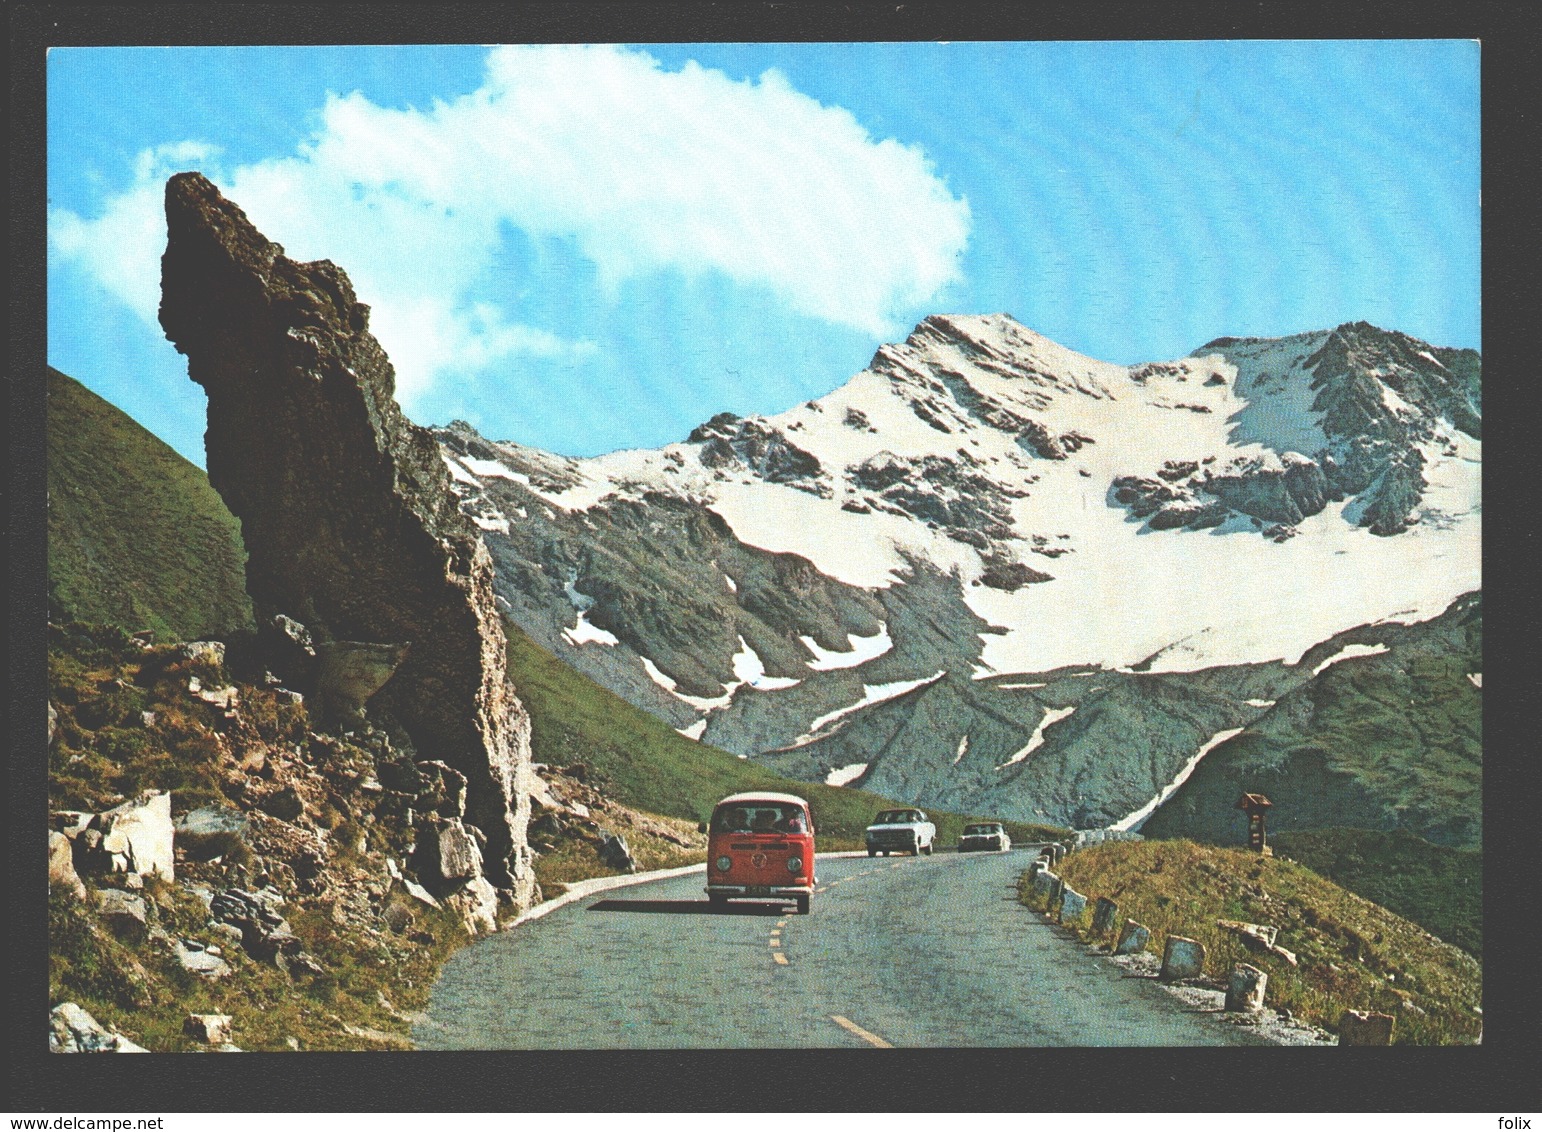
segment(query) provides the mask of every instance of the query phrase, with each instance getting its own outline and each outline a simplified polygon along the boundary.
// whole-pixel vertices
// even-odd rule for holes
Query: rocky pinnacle
[[[535,892],[526,835],[531,767],[529,718],[506,674],[505,634],[495,601],[491,561],[478,533],[459,511],[436,443],[428,432],[405,419],[394,398],[394,371],[343,271],[329,261],[292,262],[201,174],[182,172],[166,183],[168,243],[162,262],[161,325],[208,396],[207,465],[210,480],[241,523],[247,554],[247,585],[261,627],[300,622],[318,647],[341,641],[406,647],[400,667],[369,700],[369,717],[409,740],[419,760],[441,760],[467,777],[467,818],[486,835],[484,874],[523,907]]]

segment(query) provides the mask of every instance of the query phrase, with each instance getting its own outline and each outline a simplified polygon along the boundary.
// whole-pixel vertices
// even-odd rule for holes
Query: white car
[[[868,857],[902,851],[919,855],[932,853],[936,834],[935,827],[924,812],[914,809],[894,809],[880,812],[866,829],[865,838]]]
[[[964,827],[958,847],[958,852],[985,851],[1005,852],[1011,849],[1011,841],[1002,824],[998,822],[968,824]]]

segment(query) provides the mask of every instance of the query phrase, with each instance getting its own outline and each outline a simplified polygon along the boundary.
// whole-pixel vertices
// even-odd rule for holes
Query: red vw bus
[[[710,905],[720,909],[730,897],[793,898],[799,914],[807,914],[816,881],[814,831],[807,801],[794,795],[768,792],[748,792],[727,796],[715,806],[710,822],[706,890]]]

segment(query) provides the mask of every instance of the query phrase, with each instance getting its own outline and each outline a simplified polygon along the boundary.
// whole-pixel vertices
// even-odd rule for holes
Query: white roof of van
[[[754,791],[734,794],[722,799],[717,805],[722,805],[731,803],[770,802],[792,803],[805,806],[808,804],[805,799],[792,794],[762,791]]]

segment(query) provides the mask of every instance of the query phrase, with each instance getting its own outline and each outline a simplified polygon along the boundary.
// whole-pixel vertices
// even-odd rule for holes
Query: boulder
[[[72,840],[88,829],[95,818],[95,814],[89,811],[55,811],[50,814],[51,828]]]
[[[91,1014],[75,1003],[67,1002],[54,1006],[49,1015],[50,1026],[49,1047],[51,1053],[144,1053],[148,1051],[121,1035],[102,1027]]]
[[[239,690],[231,684],[217,688],[199,688],[194,693],[199,699],[214,706],[228,711],[236,708],[239,703]]]
[[[248,555],[246,580],[260,632],[278,638],[277,616],[301,622],[317,653],[336,642],[414,642],[393,675],[368,701],[368,711],[402,731],[422,758],[443,760],[467,777],[466,815],[488,838],[485,873],[523,909],[536,891],[526,831],[529,816],[530,720],[508,677],[502,617],[494,594],[492,560],[475,526],[463,515],[433,434],[407,421],[395,400],[395,374],[345,273],[328,261],[291,261],[200,173],[181,173],[168,180],[165,196],[168,242],[162,261],[161,324],[208,397],[206,444],[209,479],[241,524]],[[307,675],[272,668],[289,685],[308,688]]]
[[[145,902],[139,895],[115,889],[105,889],[99,893],[98,915],[111,932],[119,938],[138,943],[145,938],[148,928],[148,914]]]
[[[183,1032],[194,1040],[210,1045],[223,1045],[229,1041],[231,1033],[232,1016],[224,1014],[204,1014],[190,1013],[184,1021]]]
[[[302,946],[288,923],[277,911],[283,901],[270,893],[231,888],[217,893],[211,903],[211,915],[217,920],[240,929],[242,945],[249,955],[258,960],[275,961],[280,954],[295,954]]]
[[[460,916],[469,934],[474,936],[497,931],[497,892],[485,878],[478,875],[444,898],[444,906]]]
[[[85,886],[76,872],[73,861],[73,850],[70,840],[59,832],[50,830],[48,834],[48,883],[50,891],[61,891],[69,893],[77,900],[84,900],[86,893]]]
[[[477,843],[468,828],[458,819],[441,818],[436,816],[421,821],[416,828],[417,841],[412,863],[418,875],[430,890],[443,890],[456,884],[482,875],[482,855]]]
[[[180,967],[187,972],[204,978],[215,979],[226,977],[232,973],[232,969],[215,948],[189,946],[194,941],[174,940],[173,945],[173,955]]]
[[[210,921],[207,929],[210,934],[219,937],[225,941],[226,945],[242,946],[244,938],[244,932],[238,925],[218,920]]]
[[[219,834],[233,834],[244,838],[247,834],[251,821],[244,812],[236,808],[222,805],[208,805],[191,810],[174,821],[173,826],[176,838],[207,836]]]
[[[223,642],[211,640],[201,640],[183,643],[178,651],[183,658],[196,663],[205,663],[221,668],[225,662],[226,650]]]
[[[1197,941],[1186,937],[1171,935],[1166,940],[1159,979],[1170,982],[1200,977],[1203,973],[1206,950],[1203,945]]]
[[[148,791],[98,816],[98,826],[104,835],[100,849],[111,857],[110,871],[128,871],[140,876],[158,875],[169,881],[174,879],[174,828],[171,816],[171,793]]]
[[[1118,955],[1135,954],[1143,951],[1150,939],[1150,929],[1130,919],[1126,919],[1115,946],[1114,953]]]
[[[1244,943],[1251,947],[1262,950],[1268,950],[1274,946],[1278,933],[1278,927],[1224,919],[1216,920],[1217,926],[1237,934],[1243,938]]]
[[[1239,963],[1234,965],[1229,977],[1224,1006],[1226,1012],[1256,1013],[1262,1009],[1269,975],[1250,964]]]
[[[55,734],[57,723],[57,712],[51,702],[47,703],[47,744],[51,745]]]
[[[427,889],[408,878],[402,876],[400,883],[407,894],[419,902],[434,908],[440,907],[440,903]]]
[[[1217,926],[1240,935],[1243,942],[1250,950],[1267,952],[1276,955],[1292,966],[1298,966],[1298,961],[1294,952],[1277,944],[1278,930],[1275,926],[1222,919],[1216,921]]]
[[[293,822],[304,814],[305,810],[304,802],[297,790],[291,785],[286,785],[262,798],[258,804],[260,809],[274,817],[287,822]]]
[[[608,867],[626,872],[636,872],[636,865],[626,841],[621,835],[606,831],[601,831],[598,850],[601,860]]]

